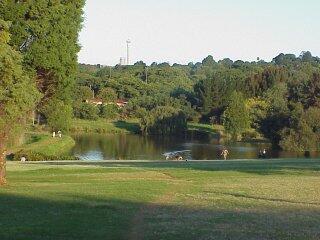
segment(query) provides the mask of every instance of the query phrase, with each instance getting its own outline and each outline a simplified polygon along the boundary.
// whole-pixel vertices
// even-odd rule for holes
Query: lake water
[[[166,156],[170,156],[171,160],[175,156],[180,155],[184,158],[195,160],[216,160],[221,159],[220,153],[225,146],[230,154],[228,158],[235,159],[256,159],[261,149],[267,149],[267,158],[276,158],[303,157],[303,154],[299,153],[278,151],[272,150],[270,144],[262,143],[224,143],[210,134],[199,132],[191,131],[182,136],[161,137],[157,136],[123,135],[82,134],[73,136],[76,141],[76,145],[71,153],[83,160],[165,160]],[[320,153],[311,153],[311,157],[320,157]]]

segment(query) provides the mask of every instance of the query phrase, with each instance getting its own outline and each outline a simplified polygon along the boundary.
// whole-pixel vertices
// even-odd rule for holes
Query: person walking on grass
[[[223,156],[224,160],[227,160],[227,158],[229,154],[228,150],[226,148],[221,152],[221,156]]]

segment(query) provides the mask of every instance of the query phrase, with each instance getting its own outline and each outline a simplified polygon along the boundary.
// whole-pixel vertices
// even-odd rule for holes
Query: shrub
[[[91,104],[87,103],[79,103],[75,105],[74,106],[74,116],[81,119],[92,120],[97,120],[99,116],[98,115],[98,107],[95,106]]]
[[[141,131],[145,134],[166,135],[175,134],[179,134],[184,133],[187,129],[187,120],[185,114],[181,110],[173,108],[174,107],[165,106],[163,107],[157,107],[149,112],[142,108],[140,112],[141,116],[140,123]]]
[[[47,104],[43,110],[44,113],[46,117],[48,125],[54,130],[61,130],[65,131],[69,130],[71,124],[72,114],[72,107],[68,104],[58,99],[51,99],[48,104]]]
[[[14,161],[20,161],[22,157],[25,157],[27,161],[41,161],[60,160],[78,160],[80,159],[74,156],[63,155],[59,156],[55,155],[46,155],[39,153],[30,151],[26,151],[22,150],[16,153],[15,153],[12,159]]]
[[[102,119],[103,118],[110,120],[116,119],[119,115],[119,111],[118,107],[114,104],[109,104],[101,106],[99,110],[100,110],[99,115]]]

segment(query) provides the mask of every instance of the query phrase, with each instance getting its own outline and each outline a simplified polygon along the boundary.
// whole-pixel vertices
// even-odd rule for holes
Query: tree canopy
[[[8,138],[13,134],[16,127],[25,123],[28,116],[28,112],[31,111],[40,96],[36,89],[35,83],[33,80],[24,69],[22,65],[22,56],[8,44],[10,40],[9,28],[9,24],[0,18],[0,184],[5,182],[5,151]]]

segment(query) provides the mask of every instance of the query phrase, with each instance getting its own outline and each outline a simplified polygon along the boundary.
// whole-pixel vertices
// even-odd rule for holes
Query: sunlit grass
[[[100,119],[93,121],[88,120],[74,119],[72,124],[71,131],[74,133],[82,132],[93,133],[107,133],[111,134],[128,133],[136,133],[139,131],[139,127],[138,120],[132,119],[134,120],[120,121],[108,121],[104,119]]]
[[[23,164],[19,163],[8,163],[8,186],[0,190],[0,226],[6,231],[0,231],[0,239],[143,239],[291,239],[320,239],[320,160],[298,159],[290,160],[191,162],[136,162],[92,163],[76,162]]]
[[[51,134],[43,132],[39,132],[35,133],[29,133],[26,135],[27,137],[26,143],[20,146],[11,149],[11,151],[16,152],[20,151],[18,150],[23,150],[27,152],[31,152],[38,153],[45,155],[61,155],[67,152],[75,145],[75,141],[69,136],[67,135],[63,135],[62,138],[57,137],[53,138]]]

